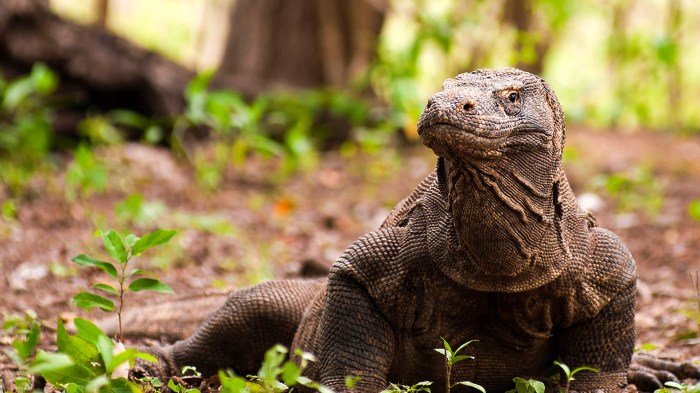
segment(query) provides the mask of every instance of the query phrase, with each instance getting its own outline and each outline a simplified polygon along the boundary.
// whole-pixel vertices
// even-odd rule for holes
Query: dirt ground
[[[156,271],[179,295],[214,288],[235,288],[277,277],[298,276],[314,266],[327,266],[355,238],[379,225],[394,203],[398,202],[433,168],[434,158],[429,150],[417,145],[381,155],[325,153],[315,169],[277,181],[270,180],[269,162],[255,161],[227,172],[221,189],[208,194],[196,186],[193,170],[174,158],[169,151],[141,145],[128,144],[97,150],[110,172],[109,190],[69,204],[64,199],[66,157],[58,159],[58,172],[32,181],[30,198],[20,203],[16,219],[0,221],[0,317],[33,309],[42,321],[41,347],[51,348],[57,316],[85,315],[69,302],[73,295],[104,277],[97,271],[80,268],[70,262],[70,258],[81,253],[107,258],[93,232],[98,228],[112,228],[140,234],[158,227],[179,229],[179,233],[167,247],[139,259],[140,267]],[[659,347],[651,352],[677,359],[700,361],[700,340],[685,333],[700,331],[700,313],[692,276],[700,272],[700,223],[689,216],[688,207],[693,200],[700,200],[700,138],[653,133],[600,132],[572,126],[567,135],[567,172],[576,193],[596,215],[599,224],[616,232],[630,248],[637,262],[639,279],[637,323],[639,344],[653,343]],[[623,178],[638,176],[623,196],[612,196],[600,185],[621,174]],[[118,213],[116,206],[134,192],[143,195],[147,205],[137,213]],[[143,302],[162,295],[139,294],[126,302]],[[0,352],[0,370],[14,370],[9,360]],[[11,338],[0,333],[0,346],[8,345]],[[650,207],[656,199],[662,203],[657,213]],[[695,310],[695,321],[687,315]],[[89,318],[101,316],[96,310]]]

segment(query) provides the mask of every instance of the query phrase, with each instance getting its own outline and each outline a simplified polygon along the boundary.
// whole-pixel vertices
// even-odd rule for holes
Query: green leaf
[[[62,353],[48,353],[44,351],[40,351],[37,355],[35,360],[30,364],[29,371],[31,373],[38,373],[43,374],[44,372],[64,369],[72,366],[75,364],[69,355]]]
[[[109,385],[109,378],[105,375],[100,375],[90,381],[85,385],[83,390],[86,392],[98,392],[100,388],[104,386]]]
[[[23,77],[8,84],[4,94],[3,107],[10,111],[14,110],[26,99],[34,92],[34,86],[32,81],[27,77]]]
[[[352,391],[352,390],[356,385],[362,378],[361,376],[346,375],[344,381],[346,387]]]
[[[57,345],[59,352],[63,353],[71,357],[77,364],[88,365],[92,365],[99,360],[99,353],[94,343],[77,336],[72,336],[68,334],[62,321],[59,319],[57,327]]]
[[[124,264],[127,260],[127,252],[123,241],[120,235],[116,231],[110,230],[106,233],[102,232],[101,237],[105,247],[108,252],[113,259],[117,261],[121,264]]]
[[[222,389],[221,388],[222,393],[241,393],[246,392],[247,380],[241,377],[237,376],[229,371],[219,370],[219,379],[221,383]]]
[[[568,378],[566,379],[570,379],[572,375],[570,368],[565,364],[561,362],[555,360],[553,363],[564,371],[565,375]]]
[[[642,351],[651,351],[657,348],[657,347],[655,344],[651,343],[645,343],[636,348],[635,347],[635,352]]]
[[[97,343],[98,338],[101,336],[108,337],[95,324],[88,320],[80,318],[75,318],[73,322],[76,327],[77,332],[77,336],[91,343]]]
[[[30,74],[30,78],[37,93],[45,96],[53,93],[58,85],[58,78],[56,74],[43,63],[35,63]]]
[[[119,378],[110,380],[109,393],[143,393],[143,390],[136,384],[123,378]]]
[[[129,247],[133,247],[133,246],[140,238],[137,236],[133,234],[128,234],[124,240],[127,246]]]
[[[116,279],[118,278],[118,274],[117,270],[113,264],[103,261],[95,259],[84,254],[80,254],[70,260],[81,266],[88,266],[97,267],[108,274],[112,277]]]
[[[519,393],[545,393],[545,387],[543,383],[539,381],[531,379],[525,380],[519,377],[513,379],[516,387],[515,391]]]
[[[442,341],[443,341],[443,345],[448,354],[452,354],[453,352],[450,345],[445,339],[441,337]]]
[[[700,221],[700,200],[694,200],[689,204],[688,209],[688,213],[692,219],[696,221]]]
[[[596,373],[600,372],[600,369],[595,368],[587,366],[580,366],[571,371],[571,376],[570,380],[574,380],[574,378],[573,376],[579,372],[584,371],[590,371]]]
[[[118,295],[118,291],[115,288],[110,285],[102,283],[96,283],[98,284],[93,284],[92,287],[113,295]]]
[[[293,386],[297,384],[297,380],[301,375],[302,369],[292,362],[288,361],[283,364],[282,369],[282,379],[284,383],[288,386]]]
[[[175,230],[166,230],[159,229],[147,234],[139,239],[133,246],[131,250],[132,255],[138,255],[142,252],[148,249],[156,246],[162,244],[166,243],[172,239],[172,237],[178,232]]]
[[[457,356],[456,356],[451,359],[451,363],[454,364],[460,361],[467,359],[474,359],[474,357],[473,356],[463,355],[459,355]]]
[[[88,310],[97,307],[104,311],[112,311],[115,307],[114,303],[110,300],[104,297],[94,294],[86,292],[81,292],[72,298],[72,302],[77,306],[83,309]]]
[[[27,359],[30,356],[37,344],[40,330],[40,326],[38,322],[33,321],[32,326],[30,330],[25,339],[21,341],[17,340],[13,341],[12,346],[16,349],[18,354],[23,361]]]
[[[463,349],[471,344],[471,343],[478,342],[478,340],[471,340],[462,344],[458,349],[454,351],[454,354],[456,354],[460,352]]]
[[[102,359],[102,362],[105,367],[105,370],[109,375],[114,369],[112,360],[114,356],[114,344],[111,339],[105,336],[99,336],[95,344],[100,355]]]
[[[486,393],[486,391],[484,387],[478,384],[468,381],[462,381],[454,384],[453,386],[458,385],[462,385],[466,386],[471,387],[478,390],[483,393]]]
[[[138,269],[134,269],[127,274],[127,276],[142,275],[148,276],[156,278],[157,276],[156,274],[140,269],[136,268]]]
[[[140,278],[133,281],[129,284],[128,290],[133,292],[137,292],[145,290],[150,291],[173,294],[173,290],[167,285],[159,280],[150,278]]]

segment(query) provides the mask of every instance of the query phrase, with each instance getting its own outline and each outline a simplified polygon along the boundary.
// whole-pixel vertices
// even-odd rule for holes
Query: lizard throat
[[[546,167],[530,167],[526,173],[516,171],[523,166],[507,161],[498,162],[490,161],[488,166],[467,162],[449,162],[445,164],[448,207],[453,218],[458,250],[453,255],[451,266],[460,270],[469,287],[481,290],[515,292],[537,287],[556,278],[561,271],[559,265],[569,258],[565,239],[557,222],[557,206],[554,193],[557,171]]]

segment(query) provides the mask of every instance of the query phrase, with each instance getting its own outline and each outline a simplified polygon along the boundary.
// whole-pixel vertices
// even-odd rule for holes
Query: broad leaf
[[[99,389],[104,386],[109,385],[110,382],[108,377],[105,375],[99,375],[85,385],[84,390],[86,392],[99,392]]]
[[[84,365],[90,365],[99,360],[99,355],[94,343],[77,336],[72,336],[68,334],[61,320],[59,319],[57,327],[57,345],[59,352],[63,353],[71,357],[76,363]]]
[[[110,285],[102,283],[96,283],[98,284],[93,284],[92,287],[113,295],[118,295],[118,291],[115,288]]]
[[[145,235],[138,240],[133,246],[131,250],[132,255],[138,255],[144,251],[150,248],[166,243],[172,239],[172,237],[178,232],[175,230],[166,230],[158,229]]]
[[[484,387],[478,384],[468,381],[462,381],[454,384],[453,386],[458,385],[462,385],[466,386],[471,387],[478,390],[483,393],[486,393],[486,391]]]
[[[294,363],[290,361],[288,361],[283,364],[282,369],[282,379],[285,384],[289,386],[292,386],[297,384],[298,379],[301,375],[302,369]]]
[[[69,355],[62,353],[48,353],[44,351],[39,351],[34,361],[30,364],[29,371],[32,373],[43,373],[43,372],[67,368],[75,364]]]
[[[81,266],[92,266],[97,267],[108,274],[113,278],[117,279],[118,275],[117,270],[113,264],[103,261],[98,260],[88,256],[84,254],[81,254],[71,259],[72,261]]]
[[[75,318],[74,323],[76,327],[77,332],[77,336],[91,343],[96,343],[99,337],[102,336],[107,337],[95,324],[88,320],[80,318]]]
[[[118,378],[116,379],[112,379],[110,382],[109,393],[142,393],[143,391],[134,383],[123,378]]]
[[[106,373],[110,374],[114,368],[112,365],[112,360],[114,356],[114,344],[111,339],[105,336],[99,336],[95,344],[104,364]]]
[[[113,259],[117,261],[121,264],[124,264],[127,260],[127,252],[123,241],[119,234],[112,230],[110,230],[106,233],[101,233],[101,237],[103,241],[105,247],[108,252]]]
[[[174,293],[170,287],[164,283],[156,279],[148,278],[140,278],[133,281],[129,284],[128,290],[135,292],[143,291],[144,290],[170,294]]]
[[[62,385],[73,384],[84,386],[97,376],[92,370],[84,365],[76,364],[66,353],[48,353],[41,351],[30,365],[29,372],[35,374],[40,374],[50,383],[56,386]]]
[[[110,300],[101,296],[86,292],[82,292],[73,297],[72,302],[77,306],[86,310],[89,310],[96,307],[101,309],[104,311],[112,311],[115,307],[114,303]]]

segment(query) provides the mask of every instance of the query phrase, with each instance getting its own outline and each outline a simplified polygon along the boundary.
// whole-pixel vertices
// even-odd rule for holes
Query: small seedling
[[[422,392],[431,393],[430,386],[433,383],[428,381],[423,381],[410,386],[390,383],[391,388],[385,390],[379,393],[413,393]]]
[[[81,266],[92,266],[101,269],[116,281],[116,287],[105,283],[94,284],[93,288],[106,294],[107,296],[89,292],[79,292],[72,300],[78,307],[88,310],[94,308],[99,308],[104,311],[117,313],[119,328],[119,339],[123,342],[122,314],[124,303],[124,296],[127,291],[136,292],[147,290],[163,293],[173,293],[172,289],[161,281],[153,274],[141,269],[134,269],[127,272],[127,268],[134,257],[149,249],[168,242],[175,235],[176,231],[158,229],[145,235],[141,238],[131,234],[123,238],[116,232],[111,230],[104,232],[98,231],[97,233],[102,239],[105,249],[116,263],[102,261],[83,254],[75,257],[71,260]],[[109,298],[117,298],[118,306]]]
[[[357,384],[362,378],[360,376],[348,375],[346,375],[344,380],[345,384],[346,387],[352,392]]]
[[[295,351],[299,364],[286,359],[288,351],[286,347],[277,344],[265,353],[263,362],[257,375],[248,375],[247,379],[236,375],[229,370],[219,372],[222,393],[276,393],[290,391],[298,384],[322,393],[333,393],[331,389],[302,375],[309,362],[317,360],[312,354],[299,350]]]
[[[680,383],[672,381],[668,381],[664,383],[664,387],[660,389],[655,390],[654,393],[675,393],[678,391],[682,393],[700,393],[700,384],[696,385],[688,385],[685,383]]]
[[[485,393],[485,389],[481,385],[468,381],[461,381],[451,385],[451,374],[453,365],[461,361],[474,358],[473,356],[465,355],[459,355],[460,350],[461,351],[473,342],[478,342],[478,340],[471,340],[463,344],[453,351],[448,342],[443,338],[441,338],[443,342],[443,348],[436,348],[435,351],[441,354],[445,357],[446,367],[446,391],[449,393],[452,387],[459,385],[469,386]]]
[[[95,325],[87,320],[76,318],[74,322],[77,331],[76,335],[69,335],[61,320],[58,320],[56,339],[58,352],[52,353],[41,351],[37,354],[36,359],[30,364],[29,372],[39,374],[48,382],[67,392],[120,391],[137,391],[138,387],[132,382],[128,381],[122,376],[117,375],[122,365],[126,362],[132,363],[137,358],[152,362],[157,361],[153,356],[130,349],[115,350],[115,343],[108,337]]]
[[[545,386],[543,382],[537,380],[531,379],[527,380],[517,377],[512,380],[515,384],[515,388],[506,392],[507,393],[545,393]]]
[[[563,393],[569,390],[569,386],[571,381],[575,380],[574,375],[582,371],[589,371],[597,373],[601,370],[592,367],[584,366],[578,367],[572,370],[565,364],[558,361],[554,361],[554,365],[560,368],[564,372],[566,379],[565,386],[559,390]]]
[[[2,348],[7,355],[20,370],[13,379],[16,391],[20,393],[28,392],[32,390],[32,383],[27,372],[28,362],[38,342],[40,325],[36,318],[36,314],[28,310],[24,316],[16,315],[12,315],[6,318],[1,328],[6,332],[15,337],[12,341],[12,348]]]

